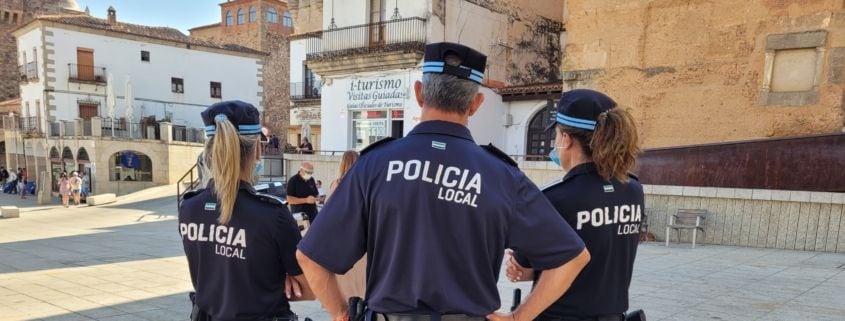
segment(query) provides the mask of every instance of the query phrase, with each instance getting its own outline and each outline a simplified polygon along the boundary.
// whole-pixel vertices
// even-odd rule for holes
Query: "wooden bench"
[[[692,230],[692,248],[695,248],[697,233],[700,229],[701,233],[705,233],[704,224],[707,213],[707,210],[701,209],[678,209],[676,213],[670,217],[666,229],[666,246],[669,246],[671,231],[673,229],[677,231],[679,243],[681,240],[681,230]]]
[[[90,196],[87,197],[86,203],[90,206],[94,206],[107,204],[116,202],[116,195],[114,194],[108,193],[110,194],[102,194]]]
[[[0,215],[4,218],[18,218],[20,212],[18,207],[14,206],[4,206],[0,207]]]

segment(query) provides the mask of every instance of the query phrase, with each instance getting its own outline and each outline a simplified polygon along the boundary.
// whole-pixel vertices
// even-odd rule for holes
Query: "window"
[[[273,9],[272,7],[268,9],[267,14],[267,19],[269,23],[276,23],[278,19],[277,16],[277,12],[274,7]]]
[[[79,116],[80,119],[90,119],[94,117],[98,116],[98,105],[94,103],[84,103],[80,102],[79,104],[78,102]]]
[[[12,22],[13,24],[17,24],[18,22],[18,14],[16,13],[13,14]]]
[[[141,61],[146,62],[150,62],[150,52],[148,51],[141,51]]]
[[[249,10],[249,22],[255,22],[256,20],[256,10],[254,7],[250,7]]]
[[[214,98],[222,98],[222,84],[219,82],[210,82],[210,89],[211,97]]]
[[[819,86],[824,58],[827,35],[827,31],[821,31],[803,32],[769,35],[766,40],[766,48],[763,83],[760,103],[764,105],[793,106],[799,106],[817,104],[819,95]]]
[[[537,161],[546,160],[548,155],[553,147],[555,138],[554,131],[546,131],[545,129],[553,120],[556,115],[555,101],[548,100],[546,106],[532,117],[529,123],[527,131],[526,150],[527,160],[532,160]]]
[[[404,133],[403,123],[404,125],[404,110],[369,110],[365,111],[351,111],[352,131],[352,138],[351,147],[356,150],[360,150],[377,141],[387,137],[401,138]]]
[[[181,78],[171,78],[171,89],[173,93],[184,93],[184,88],[183,79]]]
[[[231,11],[227,11],[226,14],[226,21],[225,25],[227,26],[231,26],[233,23],[233,16]]]
[[[293,27],[293,21],[291,15],[289,11],[285,11],[283,14],[283,25],[287,27]]]
[[[3,23],[9,22],[10,18],[10,13],[8,12],[4,12],[3,22],[5,22]]]
[[[134,181],[151,182],[153,179],[152,175],[153,171],[152,162],[148,156],[139,152],[133,151],[122,151],[111,155],[109,163],[113,165],[109,167],[109,181]]]
[[[22,51],[21,53],[22,61],[22,65],[26,65],[27,63],[27,58],[26,51]]]
[[[240,25],[244,23],[244,14],[242,9],[238,9],[237,14],[237,21],[238,25]]]

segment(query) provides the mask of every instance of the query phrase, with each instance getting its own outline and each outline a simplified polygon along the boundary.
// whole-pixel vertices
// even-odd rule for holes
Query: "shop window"
[[[350,147],[356,150],[360,150],[373,143],[387,137],[401,138],[404,134],[404,110],[368,110],[366,111],[351,111],[352,133]]]
[[[142,153],[134,151],[123,151],[111,155],[109,164],[113,165],[109,167],[109,181],[134,181],[151,182],[153,179],[153,168],[151,160],[148,156]]]

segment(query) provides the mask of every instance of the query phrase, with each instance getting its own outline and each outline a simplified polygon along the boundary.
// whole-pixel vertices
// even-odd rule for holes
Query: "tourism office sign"
[[[351,110],[360,109],[377,109],[402,108],[408,96],[408,82],[405,77],[397,76],[392,76],[388,77],[350,79],[347,89],[347,108]]]

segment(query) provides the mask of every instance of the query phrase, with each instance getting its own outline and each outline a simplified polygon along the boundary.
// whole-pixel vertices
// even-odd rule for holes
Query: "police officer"
[[[261,155],[259,113],[252,105],[238,101],[227,101],[213,105],[201,113],[209,139],[205,151],[209,161],[212,177],[207,188],[187,194],[179,209],[179,228],[188,262],[193,286],[196,291],[194,319],[221,321],[261,320],[296,320],[296,316],[291,312],[288,300],[292,295],[307,298],[309,291],[301,269],[295,259],[296,246],[300,239],[299,231],[283,200],[256,192],[252,186],[256,164]]]
[[[639,238],[640,225],[644,212],[644,196],[641,184],[629,171],[633,168],[639,149],[637,130],[630,114],[620,107],[609,97],[599,92],[579,89],[563,93],[558,106],[556,120],[547,130],[554,128],[556,145],[550,154],[551,159],[567,172],[562,180],[544,188],[544,194],[584,241],[592,258],[567,292],[537,318],[542,321],[563,320],[621,320],[628,307],[628,294]],[[533,266],[522,251],[517,250],[513,259],[509,260],[507,274],[512,281],[537,280]]]
[[[315,293],[335,320],[347,320],[346,305],[337,287],[335,274],[345,274],[366,252],[368,260],[366,298],[370,320],[485,320],[531,320],[562,294],[589,259],[582,242],[535,186],[506,155],[491,146],[483,148],[475,144],[467,126],[469,118],[478,111],[485,97],[479,92],[487,57],[472,49],[455,43],[434,43],[426,46],[422,82],[415,82],[416,99],[422,108],[421,121],[404,139],[376,143],[363,150],[360,158],[346,175],[299,246],[298,258]],[[492,313],[501,306],[496,285],[505,249],[509,247],[521,250],[533,265],[546,271],[548,277],[541,280],[537,292],[513,313]]]

